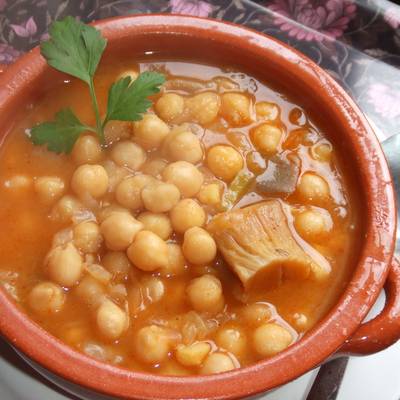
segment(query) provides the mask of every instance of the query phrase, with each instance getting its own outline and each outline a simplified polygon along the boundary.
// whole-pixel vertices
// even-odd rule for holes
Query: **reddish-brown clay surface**
[[[361,355],[377,352],[391,345],[399,339],[400,325],[400,263],[398,259],[394,258],[385,284],[386,302],[384,309],[377,317],[366,323],[361,325],[359,329],[346,341],[339,351],[341,353],[347,353]]]
[[[181,16],[152,15],[127,17],[101,21],[96,25],[109,40],[108,53],[126,51],[133,55],[151,51],[163,58],[188,58],[223,64],[233,64],[268,81],[276,82],[290,89],[293,94],[303,94],[310,108],[317,109],[322,118],[334,128],[332,138],[338,148],[346,154],[358,176],[365,207],[365,241],[351,281],[337,304],[324,319],[297,343],[278,355],[250,367],[212,376],[174,377],[159,376],[129,371],[99,362],[71,349],[50,335],[26,317],[4,291],[0,291],[0,331],[11,343],[36,362],[64,378],[96,391],[123,398],[167,399],[178,398],[201,398],[224,399],[242,397],[268,390],[291,380],[321,363],[340,348],[350,336],[354,335],[341,350],[346,352],[369,353],[386,347],[400,337],[399,310],[399,264],[392,260],[396,219],[393,188],[387,165],[379,143],[356,105],[334,81],[310,60],[275,40],[241,27],[215,21]],[[6,134],[18,109],[41,93],[56,75],[39,55],[39,49],[35,49],[5,71],[0,81],[0,129],[2,137]],[[365,325],[355,334],[365,316],[375,301],[387,278],[391,265],[393,265],[387,292],[390,296],[383,314],[374,321]]]

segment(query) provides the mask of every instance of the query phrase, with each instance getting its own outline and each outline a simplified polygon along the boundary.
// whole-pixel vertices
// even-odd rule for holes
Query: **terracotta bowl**
[[[269,390],[292,380],[337,354],[368,354],[385,348],[400,338],[400,264],[393,259],[396,217],[396,212],[393,186],[386,162],[378,141],[360,110],[338,84],[309,59],[276,40],[239,26],[212,20],[169,15],[133,16],[100,21],[96,25],[108,40],[108,56],[117,51],[142,57],[151,52],[161,59],[194,59],[202,62],[233,65],[263,80],[283,87],[324,124],[329,127],[330,138],[345,156],[349,170],[355,175],[362,201],[365,238],[351,280],[337,303],[323,320],[295,344],[276,356],[245,368],[210,376],[176,377],[160,376],[131,371],[102,363],[73,350],[46,332],[26,316],[4,291],[0,291],[0,331],[21,353],[52,374],[96,392],[120,398],[167,399],[229,399],[249,396]],[[0,79],[0,136],[6,135],[18,110],[26,103],[34,99],[62,75],[48,67],[36,48],[7,69]],[[387,301],[380,315],[367,323],[362,322],[385,284]]]

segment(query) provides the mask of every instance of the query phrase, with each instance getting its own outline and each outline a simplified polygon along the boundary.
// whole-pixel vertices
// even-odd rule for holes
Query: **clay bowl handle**
[[[338,351],[339,354],[360,355],[367,355],[381,351],[393,344],[400,339],[400,260],[394,256],[392,261],[392,265],[385,284],[386,303],[380,314],[368,322],[361,324],[357,331],[350,337]]]

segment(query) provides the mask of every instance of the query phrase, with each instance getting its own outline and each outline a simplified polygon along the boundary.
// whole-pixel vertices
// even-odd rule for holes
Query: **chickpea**
[[[103,301],[105,297],[105,289],[103,285],[96,279],[89,275],[86,275],[80,282],[74,290],[74,292],[81,301],[85,303],[88,307],[94,308],[98,307]]]
[[[36,179],[34,186],[35,190],[38,195],[41,202],[47,205],[52,204],[62,196],[64,191],[65,187],[64,181],[58,177],[44,176]]]
[[[279,115],[280,110],[277,104],[264,101],[260,102],[256,102],[255,108],[256,114],[258,119],[262,119],[272,121],[277,119]]]
[[[4,186],[5,188],[14,192],[19,193],[23,191],[25,191],[31,188],[33,181],[31,177],[30,176],[22,175],[15,175],[11,177],[11,178],[4,181]]]
[[[143,166],[142,171],[145,174],[152,175],[150,176],[156,177],[160,176],[165,167],[167,166],[167,162],[161,159],[155,159],[150,161],[149,161]]]
[[[306,172],[301,178],[297,188],[301,196],[305,199],[311,201],[320,200],[324,200],[328,199],[330,195],[330,191],[328,183],[324,179],[318,175],[310,172]]]
[[[154,325],[150,325],[142,328],[137,332],[134,341],[134,350],[136,355],[144,362],[151,364],[157,364],[165,360],[169,354],[171,346],[171,341],[165,328]]]
[[[107,123],[104,129],[104,133],[105,139],[107,144],[111,144],[119,140],[128,139],[132,136],[133,132],[133,123],[129,121],[120,121],[115,120],[107,122]]]
[[[75,214],[80,211],[84,209],[83,205],[74,197],[69,195],[65,195],[56,203],[52,210],[51,214],[51,218],[58,221],[62,222],[66,222],[70,221]]]
[[[64,246],[60,246],[53,249],[48,256],[48,271],[50,278],[61,286],[68,287],[74,286],[79,280],[81,276],[83,268],[81,256],[75,246],[71,243],[68,243]]]
[[[272,318],[271,309],[267,304],[259,303],[254,303],[245,306],[241,311],[240,315],[243,319],[244,323],[249,326],[255,326],[259,325],[264,322],[267,322]]]
[[[216,145],[211,148],[208,152],[207,157],[207,164],[212,173],[216,176],[222,179],[226,182],[230,182],[238,173],[243,167],[243,160],[241,154],[236,150],[232,147],[227,145]]]
[[[251,103],[249,97],[242,93],[235,93],[231,92],[229,93],[224,93],[222,96],[221,110],[220,111],[224,119],[228,121],[231,125],[236,126],[240,126],[248,124],[251,121],[250,110]]]
[[[143,228],[143,224],[138,221],[133,217],[125,213],[113,213],[101,223],[100,230],[105,240],[106,246],[111,250],[117,251],[124,250],[133,242],[139,231]]]
[[[72,157],[76,164],[80,165],[85,164],[94,164],[99,162],[102,158],[102,150],[99,142],[97,138],[91,135],[81,135],[75,143],[72,152]]]
[[[85,164],[78,167],[75,171],[72,177],[71,184],[72,190],[79,196],[84,196],[86,193],[95,198],[101,197],[107,192],[109,179],[106,170],[100,165],[93,165]]]
[[[232,370],[236,368],[234,363],[231,357],[227,354],[218,352],[213,353],[208,355],[203,364],[202,368],[200,369],[200,373],[204,375],[220,373]]]
[[[98,212],[96,216],[99,223],[101,223],[108,217],[112,214],[116,212],[121,213],[126,213],[127,215],[131,215],[130,211],[127,209],[123,207],[116,205],[110,205],[103,208]]]
[[[167,124],[154,114],[145,114],[142,119],[134,124],[134,136],[137,141],[144,149],[149,150],[157,148],[160,146],[164,139],[169,133],[170,130]]]
[[[251,134],[251,138],[254,145],[261,154],[266,155],[270,155],[276,153],[278,149],[282,136],[282,130],[276,126],[268,123],[263,123],[252,130]]]
[[[200,190],[197,195],[197,197],[201,203],[208,205],[215,205],[220,203],[221,201],[221,188],[219,184],[215,183],[209,183],[211,184],[204,185]]]
[[[123,281],[127,279],[130,269],[131,271],[132,266],[125,252],[115,252],[111,251],[106,253],[102,258],[101,263],[106,269],[112,273],[114,280],[119,281]]]
[[[215,340],[217,345],[225,350],[230,352],[234,354],[235,356],[239,356],[243,355],[245,351],[247,346],[247,342],[245,334],[238,328],[230,328],[226,327],[219,330],[216,335]]]
[[[88,326],[83,323],[76,322],[78,323],[73,323],[66,326],[62,333],[62,340],[66,342],[69,346],[78,346],[86,340],[89,334],[90,330]]]
[[[317,143],[313,146],[311,147],[310,151],[313,158],[318,161],[324,162],[328,162],[331,160],[332,156],[333,149],[331,144],[328,142],[323,142],[321,143]]]
[[[158,236],[152,232],[148,231],[140,231],[137,235],[134,241],[127,250],[128,259],[138,268],[144,271],[151,271],[168,266],[168,248],[166,243]]]
[[[292,343],[293,339],[291,334],[286,329],[279,325],[275,323],[265,323],[258,327],[253,333],[253,346],[255,351],[262,357],[267,357],[272,356],[284,350]]]
[[[211,345],[206,342],[197,342],[186,346],[182,344],[178,345],[175,351],[175,357],[179,363],[185,366],[191,367],[200,366],[211,350]]]
[[[200,124],[208,124],[212,122],[217,117],[220,107],[220,98],[218,94],[211,92],[204,92],[195,95],[190,98],[186,101],[186,106],[188,110],[190,115],[194,121]]]
[[[204,179],[203,174],[192,164],[186,161],[178,161],[168,165],[164,170],[162,174],[164,181],[171,183],[178,187],[183,197],[193,197],[200,189]]]
[[[74,242],[78,249],[79,249],[84,253],[94,253],[98,251],[102,243],[103,239],[100,232],[100,229],[97,223],[90,221],[85,221],[80,223],[74,227],[73,232]]]
[[[190,262],[194,264],[206,264],[211,262],[215,258],[217,250],[216,244],[212,236],[205,230],[201,228],[197,227],[192,227],[186,231],[184,235],[183,248],[183,252],[186,259]]]
[[[160,213],[145,212],[141,214],[136,218],[143,224],[144,229],[152,232],[159,236],[161,239],[166,240],[170,237],[173,231],[172,226],[170,220],[167,215]]]
[[[163,276],[174,276],[182,274],[185,270],[186,264],[181,248],[178,244],[171,243],[167,243],[168,249],[168,262],[167,266],[161,268],[159,273]]]
[[[174,120],[184,113],[184,105],[185,105],[183,97],[177,94],[173,93],[164,93],[158,100],[155,106],[155,109],[160,118],[161,118],[165,121],[170,122]]]
[[[199,139],[191,132],[187,130],[183,131],[179,131],[173,132],[165,139],[164,146],[164,150],[169,159],[176,161],[186,161],[195,164],[201,161],[203,157],[203,151],[202,146]]]
[[[295,327],[297,331],[303,332],[307,330],[310,326],[310,322],[306,315],[301,313],[295,313],[293,316],[292,326],[294,326]]]
[[[297,231],[304,239],[313,241],[323,239],[328,234],[331,229],[332,225],[332,221],[330,216],[325,215],[320,212],[313,210],[307,210],[295,216],[295,227]]]
[[[146,160],[146,153],[141,147],[134,143],[128,140],[124,140],[117,143],[113,146],[111,152],[110,157],[117,165],[121,166],[126,167],[134,171],[138,170],[143,165]]]
[[[224,300],[221,282],[214,275],[205,274],[200,277],[192,279],[187,287],[186,292],[190,303],[195,310],[199,312],[209,312],[216,313],[223,310],[224,304]]]
[[[59,312],[63,308],[65,301],[65,294],[62,288],[58,285],[51,282],[41,282],[33,287],[33,288],[29,294],[28,303],[31,309],[38,313],[43,314],[55,313]]]
[[[204,210],[195,200],[191,199],[183,199],[172,209],[170,213],[171,223],[174,230],[178,233],[182,233],[186,232],[190,228],[195,227],[199,227],[203,226],[206,221],[206,214]]]
[[[143,203],[146,209],[155,213],[159,213],[166,212],[172,209],[178,202],[180,198],[180,192],[178,188],[174,185],[169,183],[159,183],[145,186],[142,190],[141,195]]]
[[[141,196],[141,191],[145,186],[155,182],[154,178],[148,175],[138,175],[126,178],[120,182],[116,189],[115,195],[118,202],[120,204],[123,206],[133,210],[137,210],[143,207],[143,204]]]
[[[125,312],[119,308],[116,304],[109,300],[104,300],[97,310],[96,318],[97,326],[101,334],[106,338],[110,340],[115,340],[119,338],[128,326],[128,318]]]

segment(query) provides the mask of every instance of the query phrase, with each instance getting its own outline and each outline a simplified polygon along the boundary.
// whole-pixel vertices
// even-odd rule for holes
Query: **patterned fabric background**
[[[118,15],[159,12],[186,14],[227,20],[253,28],[275,37],[291,45],[307,55],[329,72],[353,97],[373,122],[388,136],[400,131],[400,6],[387,0],[271,0],[253,2],[246,0],[219,0],[213,1],[175,0],[0,0],[0,63],[7,64],[12,62],[21,54],[34,46],[47,37],[47,28],[52,21],[71,14],[87,22],[97,19]]]

